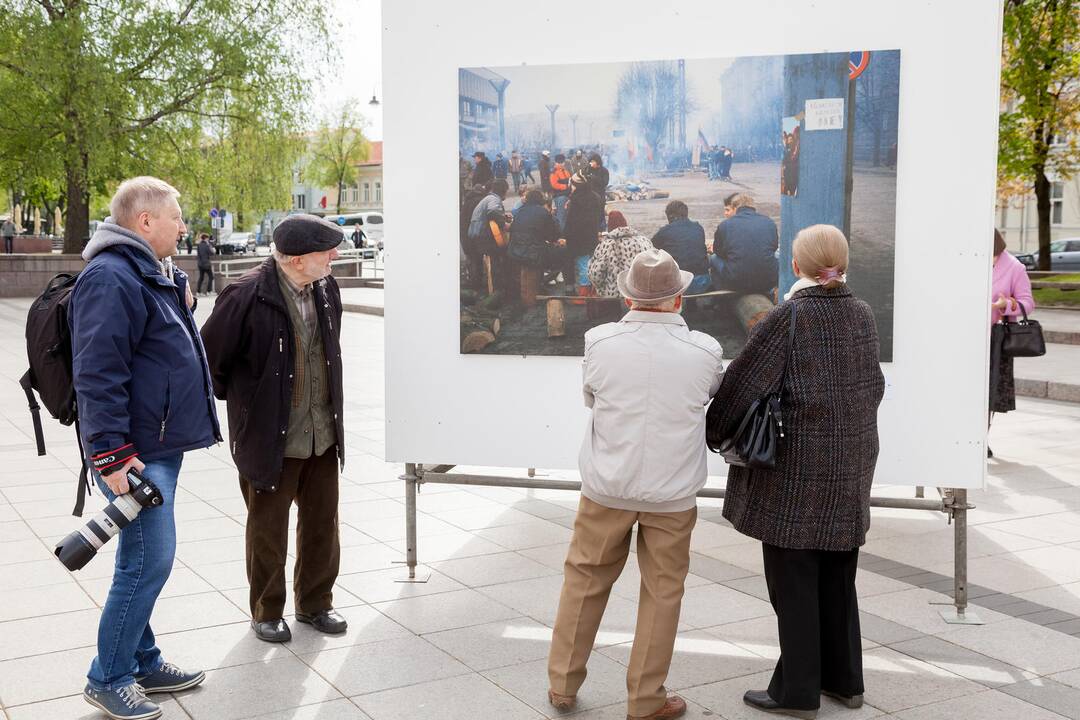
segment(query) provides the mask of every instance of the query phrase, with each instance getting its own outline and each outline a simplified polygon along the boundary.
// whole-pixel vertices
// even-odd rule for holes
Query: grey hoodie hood
[[[106,248],[122,245],[132,246],[145,254],[160,266],[160,261],[147,241],[142,238],[136,233],[115,223],[111,217],[107,217],[100,225],[82,252],[82,257],[87,263]]]

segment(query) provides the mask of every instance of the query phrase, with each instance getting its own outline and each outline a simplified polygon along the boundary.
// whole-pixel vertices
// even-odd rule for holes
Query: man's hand
[[[117,495],[121,495],[129,492],[130,488],[127,478],[127,471],[132,468],[141,473],[145,467],[144,463],[139,460],[137,456],[134,456],[126,462],[119,469],[107,476],[103,476],[104,481],[113,493]]]

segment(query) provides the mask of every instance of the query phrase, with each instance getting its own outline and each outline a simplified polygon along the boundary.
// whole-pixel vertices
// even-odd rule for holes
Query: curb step
[[[1017,396],[1029,397],[1076,403],[1080,403],[1080,384],[1059,382],[1043,380],[1033,380],[1016,378],[1015,383]]]
[[[384,308],[380,306],[367,305],[351,303],[343,303],[342,308],[343,312],[348,312],[380,316],[384,316]]]

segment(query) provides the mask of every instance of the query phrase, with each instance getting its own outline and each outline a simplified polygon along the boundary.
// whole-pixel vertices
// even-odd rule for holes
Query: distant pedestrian
[[[487,186],[494,178],[491,161],[486,158],[486,154],[481,151],[477,151],[473,156],[475,164],[471,177],[471,184],[474,186],[482,185]]]
[[[197,267],[199,271],[199,275],[197,285],[197,294],[203,294],[204,278],[206,281],[206,293],[208,294],[214,291],[214,276],[212,268],[211,257],[214,251],[207,234],[202,232],[197,249]]]
[[[16,231],[16,227],[10,217],[6,217],[0,227],[0,236],[2,236],[4,243],[4,252],[7,254],[13,254],[13,241]]]
[[[588,165],[585,174],[589,182],[590,188],[600,199],[600,230],[607,230],[606,199],[607,188],[610,181],[610,174],[608,170],[603,164],[602,156],[595,152],[590,154]]]
[[[561,228],[565,228],[566,220],[566,208],[571,190],[570,185],[571,174],[566,168],[566,159],[564,155],[560,154],[555,157],[555,165],[549,176],[549,189],[553,196],[556,218],[559,222]]]
[[[538,164],[538,169],[540,177],[541,187],[542,191],[550,195],[552,192],[552,187],[550,177],[552,170],[550,153],[547,149],[541,152]]]
[[[507,178],[509,169],[507,161],[500,152],[496,154],[496,159],[491,167],[495,178],[504,180]]]
[[[512,151],[509,163],[509,170],[513,184],[514,191],[518,192],[522,184],[523,159],[516,149]]]
[[[188,255],[192,254],[193,246],[192,232],[187,232],[184,237],[186,246],[187,253]]]
[[[1013,358],[1003,355],[1004,328],[998,323],[1009,321],[1015,321],[1024,313],[1031,313],[1035,306],[1030,282],[1024,265],[1008,252],[1003,236],[995,228],[993,240],[993,263],[991,307],[990,400],[990,421],[995,413],[1003,413],[1015,410],[1015,386]],[[987,452],[989,458],[993,455],[988,445]]]
[[[364,247],[366,243],[366,235],[362,229],[362,221],[355,223],[351,238],[355,249],[360,249]]]

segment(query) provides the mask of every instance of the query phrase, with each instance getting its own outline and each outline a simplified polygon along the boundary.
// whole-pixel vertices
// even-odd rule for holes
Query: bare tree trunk
[[[1051,271],[1050,245],[1051,241],[1051,184],[1045,173],[1044,166],[1038,164],[1035,168],[1035,189],[1038,226],[1038,242],[1039,254],[1038,269],[1042,271]]]
[[[67,217],[65,223],[63,250],[64,254],[80,254],[87,238],[89,227],[89,194],[86,181],[88,173],[88,154],[82,150],[78,156],[79,167],[74,166],[69,159],[65,164],[65,172],[67,181],[66,194]]]

